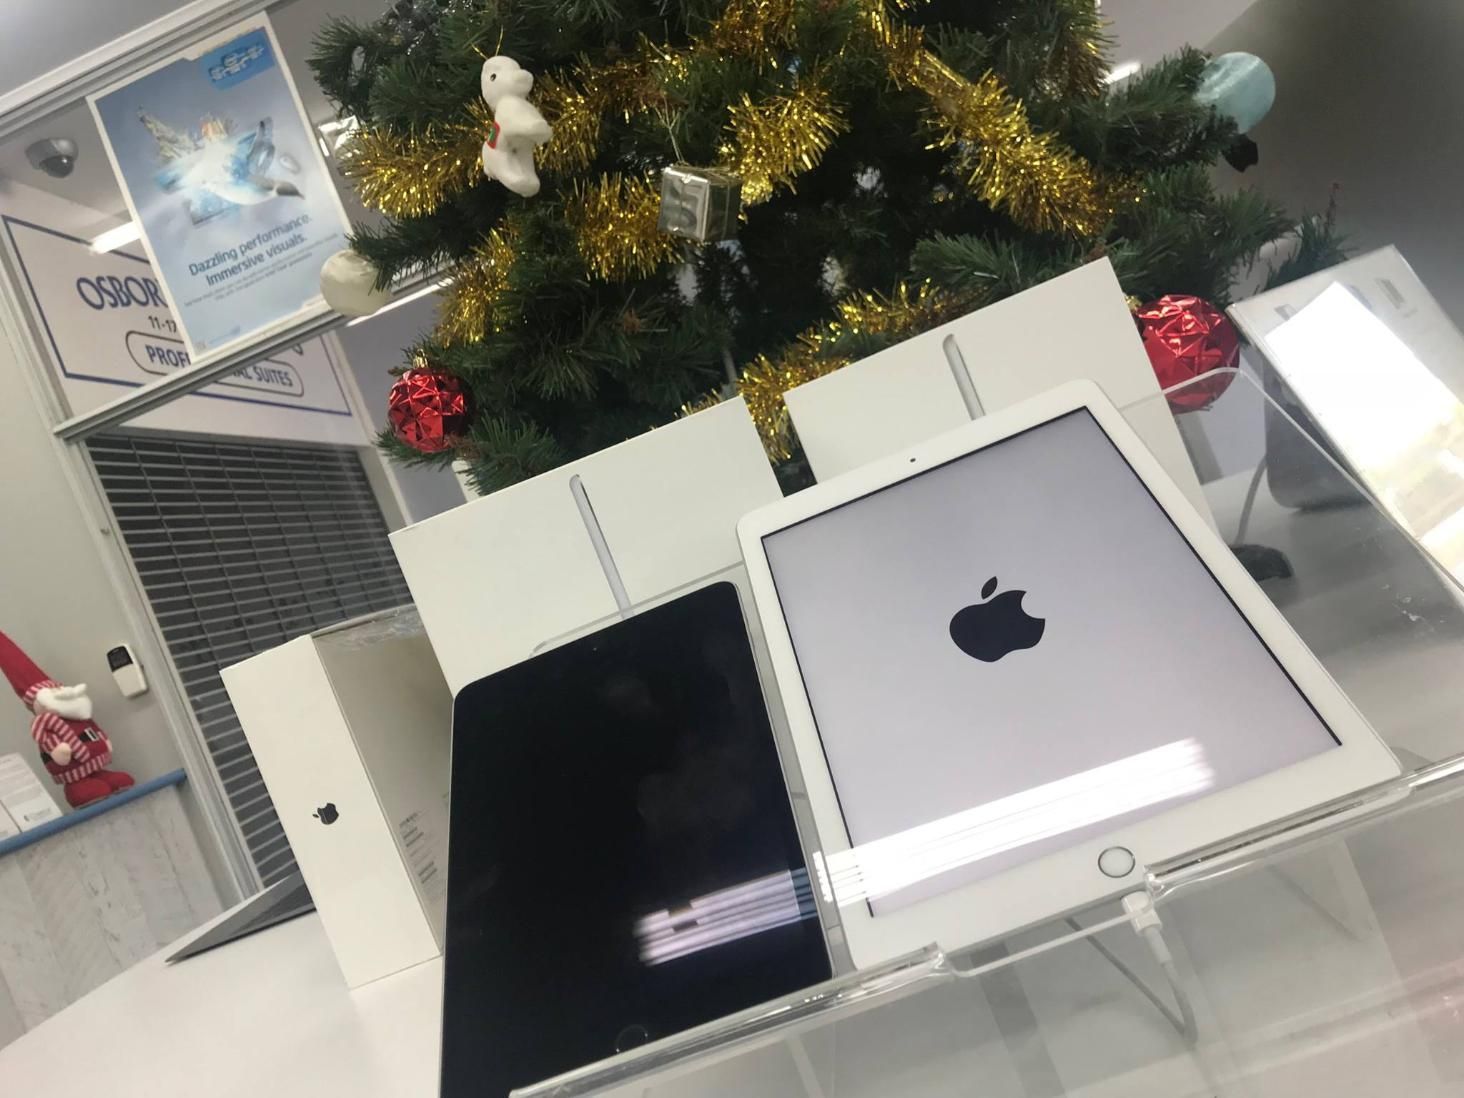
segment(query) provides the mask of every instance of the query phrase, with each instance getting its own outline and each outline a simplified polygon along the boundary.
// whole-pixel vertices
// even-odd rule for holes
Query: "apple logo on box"
[[[337,808],[333,802],[328,802],[314,812],[312,815],[326,825],[333,824],[339,817]]]
[[[950,621],[949,629],[952,640],[966,655],[984,662],[994,662],[1014,651],[1033,648],[1042,639],[1045,629],[1045,619],[1032,617],[1021,606],[1026,590],[1010,590],[992,597],[999,583],[993,575],[982,588],[982,602],[966,606],[957,612]]]

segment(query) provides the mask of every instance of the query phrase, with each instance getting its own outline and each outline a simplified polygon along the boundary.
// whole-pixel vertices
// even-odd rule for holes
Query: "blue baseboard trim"
[[[0,858],[137,800],[163,788],[180,784],[186,780],[186,771],[179,769],[137,785],[54,820],[48,821],[30,830],[0,841]],[[60,786],[56,792],[60,796]]]

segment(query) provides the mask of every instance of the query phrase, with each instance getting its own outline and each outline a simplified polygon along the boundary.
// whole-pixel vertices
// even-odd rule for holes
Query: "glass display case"
[[[1452,850],[1452,835],[1464,820],[1464,731],[1457,720],[1464,652],[1464,592],[1268,397],[1249,373],[1237,370],[1227,390],[1207,410],[1178,415],[1216,527],[1397,755],[1406,773],[1398,780],[1149,869],[1143,885],[1131,897],[1065,915],[1004,940],[951,951],[934,942],[928,950],[515,1092],[521,1098],[608,1093],[645,1095],[778,1094],[817,1096],[932,1095],[1447,1094],[1463,1083],[1464,864]],[[1287,487],[1301,474],[1351,484],[1352,498],[1313,508],[1286,506],[1271,492],[1266,457],[1288,454]],[[1176,652],[1192,677],[1197,705],[1217,703],[1206,691],[1204,651]]]

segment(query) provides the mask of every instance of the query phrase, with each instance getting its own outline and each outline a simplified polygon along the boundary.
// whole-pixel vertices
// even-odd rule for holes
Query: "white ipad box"
[[[782,496],[744,403],[737,398],[393,533],[392,544],[451,691],[529,656],[546,643],[615,614],[621,603],[639,604],[741,561],[735,526],[743,514]]]
[[[441,954],[445,920],[452,697],[415,612],[405,608],[353,620],[294,640],[223,670],[222,676],[298,864],[308,886],[347,984],[353,988]]]
[[[1159,386],[1110,262],[1101,259],[898,344],[789,392],[785,403],[815,477],[823,481],[1072,380],[1092,379],[1119,408],[1158,394]],[[1162,401],[1155,400],[1131,413],[1131,424],[1203,515],[1209,513],[1193,466],[1172,416]]]

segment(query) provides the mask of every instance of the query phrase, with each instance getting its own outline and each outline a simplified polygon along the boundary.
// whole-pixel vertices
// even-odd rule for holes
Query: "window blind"
[[[267,886],[293,870],[294,858],[220,677],[221,668],[316,629],[353,617],[411,601],[388,541],[388,530],[357,452],[347,448],[115,433],[93,436],[87,444],[124,543],[136,567],[255,866]]]

